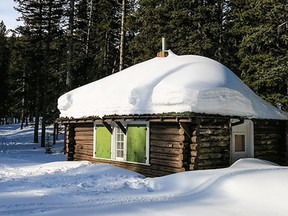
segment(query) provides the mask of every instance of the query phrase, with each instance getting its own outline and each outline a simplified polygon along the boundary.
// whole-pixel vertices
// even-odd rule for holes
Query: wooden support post
[[[188,137],[190,140],[192,137],[192,132],[188,125],[187,124],[183,122],[179,122],[180,127],[184,130],[185,133]]]
[[[113,130],[111,126],[111,125],[106,122],[103,121],[102,123],[112,135],[113,132]]]
[[[127,132],[125,127],[124,126],[121,122],[115,121],[115,122],[117,125],[126,136],[126,132]]]

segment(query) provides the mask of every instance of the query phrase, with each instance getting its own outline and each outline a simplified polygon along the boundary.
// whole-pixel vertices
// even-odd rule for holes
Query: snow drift
[[[86,216],[105,215],[141,216],[154,215],[173,216],[192,215],[239,216],[247,215],[260,216],[286,216],[288,209],[287,203],[288,185],[288,168],[258,159],[241,159],[228,168],[209,170],[204,170],[184,172],[157,178],[146,178],[138,173],[109,165],[105,164],[92,164],[86,161],[65,161],[65,156],[60,151],[63,147],[64,135],[53,147],[53,154],[44,154],[45,150],[38,145],[30,142],[33,138],[33,128],[29,127],[22,130],[16,125],[0,125],[0,216],[17,216],[22,215],[37,216],[61,216],[65,215],[74,216],[82,215]]]
[[[282,112],[259,97],[242,82],[233,72],[223,65],[211,59],[204,57],[192,55],[177,56],[170,51],[168,57],[162,58],[157,57],[139,64],[137,64],[120,72],[78,88],[63,95],[58,99],[58,108],[61,113],[61,117],[68,117],[79,118],[93,116],[118,115],[141,114],[158,114],[176,112],[176,113],[187,112],[225,115],[234,116],[238,116],[250,118],[279,119],[288,119]]]

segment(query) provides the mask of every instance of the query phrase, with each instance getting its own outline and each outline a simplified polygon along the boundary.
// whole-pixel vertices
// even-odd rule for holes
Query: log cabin
[[[161,176],[185,171],[228,167],[238,159],[252,157],[268,160],[280,164],[286,164],[288,156],[287,152],[288,140],[288,117],[287,113],[271,105],[259,97],[250,89],[230,70],[219,62],[200,56],[191,55],[179,56],[169,51],[162,51],[155,58],[133,66],[122,71],[73,90],[61,96],[58,100],[58,108],[61,114],[59,119],[65,126],[65,141],[67,160],[86,160],[96,163],[107,163],[120,167],[138,172],[146,176]]]

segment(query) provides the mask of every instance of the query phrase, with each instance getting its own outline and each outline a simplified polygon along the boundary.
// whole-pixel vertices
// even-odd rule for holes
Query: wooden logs
[[[91,160],[93,157],[93,132],[94,128],[92,123],[90,127],[86,126],[82,126],[80,123],[78,127],[75,127],[75,138],[74,136],[75,142],[75,156],[74,154],[75,159],[80,160]]]
[[[222,167],[229,166],[230,158],[230,138],[229,119],[225,118],[222,119],[218,119],[214,121],[210,119],[202,119],[201,123],[196,127],[192,134],[190,147],[191,163],[188,169],[201,169],[218,168]]]
[[[66,150],[66,158],[69,162],[70,161],[74,160],[75,140],[74,141],[75,134],[75,127],[71,125],[65,127],[66,129],[66,131],[65,136],[66,134],[65,140],[66,146],[65,144]]]
[[[157,173],[157,171],[163,171],[166,173],[171,173],[184,171],[183,164],[184,157],[183,155],[185,144],[185,140],[187,140],[184,130],[180,127],[178,123],[172,123],[154,122],[150,124],[150,166],[152,172]]]
[[[254,120],[254,156],[258,158],[268,160],[276,163],[283,164],[287,163],[286,153],[287,151],[285,141],[285,125],[286,127],[285,121],[261,120]]]
[[[150,121],[149,148],[149,164],[142,164],[106,159],[93,158],[94,144],[94,130],[93,123],[74,123],[74,129],[70,131],[66,139],[69,147],[69,151],[73,156],[75,160],[88,160],[97,163],[107,163],[139,172],[148,176],[159,176],[177,172],[181,172],[187,170],[215,168],[229,166],[230,162],[230,119],[225,117],[205,118],[203,115],[202,119],[194,118],[190,121],[184,122]],[[271,155],[276,149],[274,143],[277,136],[273,133],[270,137],[262,138],[258,143],[257,149],[262,151],[261,145],[270,145],[269,150]],[[266,126],[262,126],[261,130],[267,130]],[[269,151],[266,148],[266,153]]]

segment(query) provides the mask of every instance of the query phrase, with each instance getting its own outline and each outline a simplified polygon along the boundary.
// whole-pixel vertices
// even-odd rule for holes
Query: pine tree
[[[196,1],[184,0],[180,1],[168,0],[164,1],[139,0],[139,6],[134,13],[130,15],[130,27],[134,32],[135,37],[129,42],[129,50],[135,63],[141,61],[154,57],[161,47],[161,37],[165,37],[168,43],[168,47],[178,54],[196,54],[206,56],[220,61],[224,61],[227,51],[224,43],[226,23],[226,15],[227,1],[223,0],[221,1]],[[136,25],[138,28],[134,29]]]
[[[242,22],[241,30],[244,35],[239,48],[238,55],[241,60],[240,68],[242,72],[242,76],[245,82],[258,94],[268,101],[275,105],[279,103],[285,106],[287,111],[288,95],[287,89],[288,77],[288,51],[287,47],[288,43],[288,25],[287,21],[288,7],[287,1],[276,1],[267,0],[263,1],[247,1],[247,6],[239,15],[241,16]]]
[[[121,21],[120,38],[120,46],[119,53],[120,51],[119,60],[119,71],[121,71],[123,69],[124,65],[124,55],[125,39],[125,28],[126,12],[126,0],[122,0],[121,15]]]
[[[25,96],[27,87],[26,84],[25,72],[27,68],[27,64],[24,64],[24,62],[28,57],[27,53],[25,52],[25,48],[21,41],[20,37],[18,37],[13,33],[9,40],[9,46],[11,50],[9,69],[8,82],[8,93],[9,91],[8,106],[9,108],[7,114],[11,117],[15,117],[25,119],[26,110],[28,110],[27,97]],[[25,104],[27,106],[25,109]],[[31,70],[27,70],[28,72]]]
[[[29,56],[33,58],[24,63],[32,66],[28,68],[31,70],[32,77],[34,77],[36,81],[33,89],[31,93],[35,96],[32,103],[35,104],[34,114],[36,118],[34,136],[34,142],[38,142],[38,129],[39,117],[42,116],[42,123],[41,146],[45,147],[45,126],[47,119],[47,114],[51,112],[51,107],[55,111],[56,103],[55,99],[51,100],[46,90],[52,88],[53,90],[56,83],[48,82],[56,79],[51,79],[51,77],[59,76],[59,68],[54,64],[59,61],[59,57],[63,54],[59,44],[59,39],[61,42],[62,28],[63,6],[63,2],[60,0],[55,1],[49,0],[32,1],[28,0],[17,0],[19,6],[17,9],[22,15],[21,19],[23,20],[25,25],[18,29],[25,41],[27,50],[32,51]],[[27,82],[31,82],[29,79]]]
[[[1,21],[0,24],[0,99],[1,103],[0,110],[0,117],[1,119],[6,117],[8,109],[8,103],[7,105],[8,95],[8,78],[9,60],[10,50],[6,35],[7,35],[6,27],[3,21]]]
[[[165,10],[165,1],[161,0],[157,1],[149,0],[139,0],[138,5],[135,6],[135,11],[127,15],[128,22],[127,27],[129,31],[133,34],[133,38],[128,41],[128,55],[129,61],[133,64],[155,57],[157,52],[161,50],[161,37],[167,37],[168,33],[168,30],[166,30],[166,26],[169,19],[169,14],[167,10]]]
[[[68,45],[67,60],[66,79],[65,83],[68,91],[69,90],[72,88],[72,81],[71,83],[72,74],[71,76],[72,71],[72,67],[73,63],[72,60],[74,52],[73,46],[74,48],[73,41],[74,24],[75,20],[74,22],[75,15],[74,17],[75,6],[75,2],[74,0],[70,0],[68,9],[69,8],[67,12],[68,16],[68,31],[67,35]]]
[[[70,90],[83,84],[88,82],[82,81],[87,79],[87,75],[88,55],[90,48],[89,39],[90,41],[91,21],[92,10],[93,0],[69,0],[66,15],[67,13],[68,28],[65,34],[67,43],[67,59],[64,63],[66,66],[66,83],[67,89],[65,90]]]
[[[86,75],[85,80],[77,80],[83,83],[91,82],[91,80],[96,80],[111,74],[118,71],[119,65],[119,48],[120,42],[121,6],[117,0],[109,1],[103,0],[98,1],[92,1],[91,7],[90,24],[85,26],[89,27],[89,41],[86,40],[89,48],[86,53],[85,60],[85,64],[82,64],[85,68]],[[79,73],[84,71],[79,68],[76,72],[76,77],[81,77]]]

